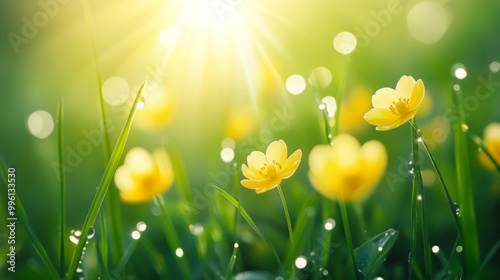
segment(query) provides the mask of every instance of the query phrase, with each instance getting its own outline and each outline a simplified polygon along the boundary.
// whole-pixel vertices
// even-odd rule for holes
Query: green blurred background
[[[123,77],[129,85],[128,101],[118,106],[106,105],[111,127],[111,143],[116,140],[138,86],[147,79],[152,90],[160,84],[174,100],[174,114],[168,125],[156,130],[133,128],[125,152],[132,147],[141,146],[151,150],[167,144],[179,151],[185,163],[188,177],[194,193],[203,194],[211,184],[230,189],[233,162],[241,165],[252,150],[264,150],[272,140],[285,139],[290,152],[301,147],[305,155],[296,175],[283,183],[293,221],[297,216],[306,198],[315,192],[307,178],[307,157],[313,146],[324,143],[323,125],[317,101],[328,95],[349,97],[357,91],[370,95],[382,87],[394,87],[401,75],[410,75],[425,82],[428,102],[417,116],[425,136],[436,144],[434,154],[453,195],[455,178],[452,136],[449,123],[452,84],[458,83],[471,102],[466,109],[469,129],[480,136],[488,123],[500,120],[500,73],[490,70],[491,63],[500,60],[500,1],[282,1],[157,1],[90,1],[93,30],[91,35],[87,26],[82,1],[24,1],[0,0],[0,154],[7,167],[16,167],[17,194],[21,197],[34,229],[52,259],[56,260],[59,204],[58,179],[54,167],[57,157],[56,130],[41,140],[28,131],[27,120],[33,111],[44,110],[56,119],[58,102],[64,100],[64,139],[66,152],[76,151],[81,142],[89,139],[86,134],[99,128],[98,89],[92,55],[91,36],[94,40],[102,83],[111,77]],[[363,204],[368,237],[393,227],[402,233],[388,261],[390,268],[405,270],[409,250],[411,178],[406,172],[411,149],[409,125],[383,133],[359,120],[364,113],[361,105],[340,109],[350,121],[340,128],[340,132],[352,133],[362,142],[372,139],[380,139],[388,149],[389,163],[386,175],[373,194]],[[68,228],[75,229],[81,227],[104,170],[103,151],[99,142],[67,172]],[[469,142],[471,168],[481,249],[483,258],[500,235],[498,223],[500,188],[498,177],[478,163],[476,148]],[[241,188],[241,201],[251,215],[276,244],[279,252],[287,235],[278,195],[274,192],[259,195]],[[455,232],[439,182],[426,171],[431,243],[450,251]],[[139,220],[151,224],[150,238],[165,248],[156,218],[151,212],[152,204],[121,205],[125,242]],[[24,273],[43,271],[42,264],[29,243],[23,227],[19,224],[17,230],[18,278]],[[312,71],[320,66],[329,69],[333,80],[323,89],[309,83],[300,95],[290,95],[285,86],[286,78],[297,73],[308,81]],[[227,131],[232,122],[245,128],[235,139],[235,159],[229,163],[221,161],[221,141],[232,134]],[[352,32],[358,39],[358,48],[348,56],[340,55],[333,47],[333,38],[342,31]],[[243,250],[244,269],[274,270],[268,256],[257,261]],[[484,100],[473,98],[482,79],[495,81]],[[1,229],[0,267],[6,278],[5,230]],[[455,63],[463,63],[468,77],[459,81],[452,76]],[[176,190],[172,189],[165,196],[174,213],[178,213]],[[197,216],[201,223],[209,223],[213,218],[204,206]],[[237,112],[251,112],[241,122],[235,121]],[[225,201],[210,198],[210,202],[228,206]],[[6,207],[0,207],[0,219],[5,220]],[[499,272],[490,267],[489,274],[498,277]],[[136,266],[136,274],[149,275]],[[170,33],[160,39],[162,33],[167,27]],[[398,174],[403,179],[394,181],[393,174]],[[431,169],[430,164],[425,160],[424,169]],[[185,250],[187,256],[197,253]],[[340,232],[337,242],[343,242]]]

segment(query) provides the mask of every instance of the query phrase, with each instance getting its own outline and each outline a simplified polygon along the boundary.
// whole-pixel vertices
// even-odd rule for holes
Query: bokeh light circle
[[[43,139],[47,137],[51,134],[54,129],[54,121],[50,113],[42,110],[39,110],[34,112],[28,117],[27,122],[27,127],[29,132],[33,135],[38,138]]]
[[[120,106],[129,98],[130,94],[130,88],[127,80],[121,77],[110,77],[103,83],[102,88],[103,97],[105,101],[109,104],[113,106]]]
[[[286,88],[291,94],[296,95],[300,94],[305,90],[306,86],[306,81],[301,75],[295,74],[289,77],[286,81]]]
[[[317,88],[326,88],[331,84],[332,80],[332,74],[330,70],[324,67],[318,67],[312,71],[309,77],[309,84],[314,87]]]
[[[499,70],[500,72],[500,63],[497,61],[493,61],[492,63],[491,61],[489,68],[490,66],[490,71],[492,71],[494,73],[498,72]]]
[[[342,54],[346,55],[350,53],[356,48],[357,42],[356,38],[352,33],[348,32],[341,32],[335,36],[333,44],[336,51]]]
[[[412,37],[418,41],[425,44],[433,44],[439,41],[445,33],[448,27],[448,21],[446,11],[440,3],[435,1],[425,1],[423,2],[419,2],[413,6],[407,16],[407,22],[409,31]]]

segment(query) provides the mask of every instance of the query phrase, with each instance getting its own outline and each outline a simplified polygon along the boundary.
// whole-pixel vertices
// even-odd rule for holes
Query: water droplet
[[[383,251],[383,247],[378,247],[378,251]]]
[[[299,256],[295,261],[295,265],[297,268],[302,269],[306,267],[307,263],[307,259],[303,256]]]
[[[439,252],[440,248],[439,247],[435,245],[435,246],[432,247],[432,252],[437,254]]]
[[[456,252],[460,253],[461,252],[463,251],[463,247],[459,245],[459,246],[456,247]]]
[[[322,99],[322,102],[326,105],[326,109],[328,113],[328,115],[331,119],[334,116],[337,110],[337,106],[336,99],[332,96],[327,96]]]
[[[143,96],[142,98],[138,103],[136,107],[136,110],[140,110],[144,108],[145,104],[145,100]]]
[[[414,172],[414,170],[413,161],[409,161],[408,168],[410,174],[413,174]]]
[[[87,235],[87,239],[92,239],[95,235],[95,230],[93,226],[91,226]]]
[[[239,244],[238,243],[234,243],[234,248],[239,248]]]
[[[175,252],[175,253],[178,258],[182,258],[184,254],[183,249],[181,248],[177,248]]]
[[[333,229],[336,225],[336,223],[334,219],[328,218],[330,219],[326,219],[328,220],[326,221],[324,226],[327,231],[329,231]]]
[[[138,231],[134,231],[131,233],[131,237],[135,240],[137,240],[141,237],[141,233]]]
[[[377,277],[375,278],[373,279],[375,280],[385,280],[381,277]]]
[[[327,276],[329,274],[328,270],[323,270],[322,274],[325,276]]]
[[[78,273],[83,273],[83,269],[79,267],[76,269],[77,274]]]
[[[420,195],[418,195],[417,198],[418,200],[422,200],[422,196]]]
[[[190,233],[196,236],[200,236],[203,233],[204,229],[202,225],[200,224],[190,224],[189,227]]]
[[[320,103],[322,104],[319,104],[319,109],[322,110],[326,109],[326,105],[324,103]]]
[[[75,244],[78,244],[80,236],[81,236],[81,231],[77,230],[71,230],[69,237],[70,241]]]
[[[422,137],[420,137],[416,140],[421,143],[423,142],[423,141]]]
[[[455,209],[455,213],[458,217],[460,214],[460,207],[457,203],[453,203],[454,211]]]
[[[467,124],[463,123],[462,122],[461,127],[463,132],[467,132],[469,128]]]

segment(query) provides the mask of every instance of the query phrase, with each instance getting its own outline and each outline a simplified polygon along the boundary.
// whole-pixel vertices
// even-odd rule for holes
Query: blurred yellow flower
[[[140,147],[135,147],[130,150],[125,157],[124,164],[117,169],[114,177],[115,183],[120,192],[120,195],[123,201],[129,203],[139,203],[152,200],[155,195],[164,193],[170,188],[174,180],[174,173],[171,161],[166,152],[161,149],[155,150],[152,154]]]
[[[226,137],[232,138],[236,141],[239,141],[254,133],[257,128],[258,123],[257,122],[258,119],[256,110],[250,107],[239,107],[238,109],[231,112],[228,119],[226,124],[225,133]]]
[[[259,151],[253,151],[247,158],[248,168],[244,163],[242,166],[242,172],[248,179],[241,180],[241,184],[246,188],[253,189],[258,193],[263,193],[276,187],[281,183],[282,179],[286,179],[292,176],[297,169],[301,161],[302,153],[300,149],[296,150],[287,160],[287,148],[286,143],[282,140],[271,142],[268,147],[265,154]]]
[[[164,88],[159,85],[157,85],[155,89],[148,91],[145,96],[145,104],[143,108],[137,112],[134,121],[134,125],[142,129],[149,130],[158,130],[163,128],[170,123],[173,118],[175,111],[174,101],[172,95],[167,92]]]
[[[367,112],[364,117],[367,122],[373,125],[377,125],[376,130],[384,131],[396,128],[410,120],[416,114],[420,107],[425,96],[425,88],[422,80],[415,81],[413,77],[405,75],[401,77],[397,84],[396,89],[388,88],[379,89],[372,97],[372,104],[374,108]]]
[[[500,163],[500,123],[493,122],[487,125],[484,131],[483,143],[486,148],[490,153],[497,163]],[[481,163],[486,167],[492,170],[496,169],[494,165],[488,156],[484,153],[480,153],[479,155]]]
[[[369,90],[365,87],[359,86],[354,89],[347,94],[342,100],[339,119],[339,129],[344,132],[355,132],[359,131],[368,127],[368,125],[363,118],[364,113],[371,109],[371,104],[371,94]]]
[[[357,140],[353,136],[346,134],[340,134],[333,139],[333,145],[318,145],[313,148],[309,156],[309,179],[314,188],[323,195],[331,199],[343,199],[349,202],[362,201],[372,192],[373,188],[377,185],[384,173],[387,165],[387,153],[385,148],[382,143],[376,140],[367,141],[362,147]]]

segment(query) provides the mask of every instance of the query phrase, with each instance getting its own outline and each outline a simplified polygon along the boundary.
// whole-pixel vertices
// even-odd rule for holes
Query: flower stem
[[[426,279],[431,279],[432,277],[430,244],[428,234],[428,229],[424,204],[424,194],[421,175],[419,152],[419,142],[424,142],[418,132],[416,121],[412,121],[412,127],[417,129],[411,129],[412,138],[412,142],[413,182],[413,187],[412,210],[413,214],[412,221],[412,235],[413,243],[412,258],[415,262],[416,243],[418,228],[420,228],[422,237],[424,254],[424,258]]]
[[[410,121],[411,127],[412,125],[413,130],[418,136],[417,141],[421,143],[423,145],[424,149],[432,164],[437,174],[444,191],[454,219],[458,230],[460,231],[461,226],[457,215],[456,214],[457,209],[456,205],[453,201],[444,181],[443,177],[429,148],[425,140],[421,131],[416,125],[413,121]]]
[[[294,242],[292,226],[288,210],[286,202],[282,189],[280,185],[277,186],[281,198],[285,214],[288,228],[290,241],[292,248],[296,247],[295,246]]]
[[[339,203],[344,229],[345,235],[348,246],[349,254],[354,274],[355,274],[355,279],[360,279],[360,276],[358,272],[355,254],[352,239],[350,227],[348,217],[347,211],[346,204],[343,198],[339,198]]]

